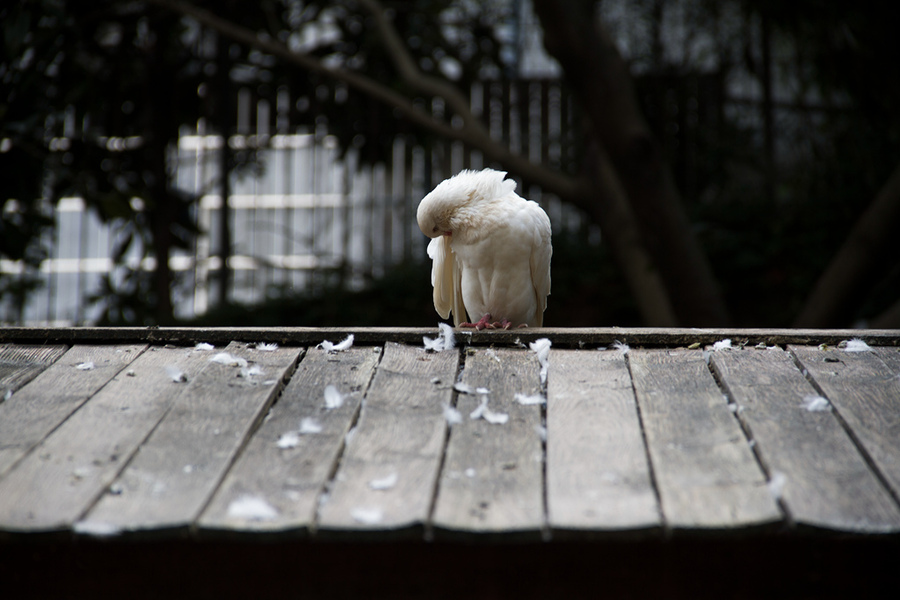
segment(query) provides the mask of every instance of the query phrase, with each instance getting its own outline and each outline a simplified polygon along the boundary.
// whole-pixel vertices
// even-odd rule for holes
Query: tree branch
[[[853,312],[865,298],[867,289],[863,288],[866,281],[871,281],[882,259],[896,257],[896,249],[890,248],[896,241],[896,232],[900,223],[900,165],[898,165],[871,203],[853,227],[844,243],[814,287],[794,325],[798,327],[830,327],[849,320]]]
[[[328,76],[396,109],[411,122],[446,138],[462,142],[481,151],[487,160],[497,162],[506,169],[548,192],[569,200],[585,194],[585,183],[544,167],[510,151],[499,143],[491,139],[483,126],[471,112],[465,99],[456,88],[436,78],[422,76],[404,49],[397,33],[386,19],[377,2],[362,0],[375,17],[376,24],[404,80],[421,93],[442,97],[463,120],[464,127],[456,128],[435,119],[431,115],[416,107],[411,100],[366,76],[344,68],[329,67],[313,57],[292,51],[283,43],[261,36],[246,28],[230,22],[190,3],[173,0],[146,0],[150,3],[191,18],[203,25],[233,40],[285,60],[305,70]]]
[[[576,0],[534,0],[533,6],[544,30],[544,45],[562,66],[567,80],[589,118],[592,135],[604,146],[637,221],[644,242],[659,268],[679,318],[685,325],[720,326],[729,321],[725,305],[707,260],[694,236],[672,176],[666,164],[660,147],[642,114],[628,67],[605,28],[596,20],[593,3]]]

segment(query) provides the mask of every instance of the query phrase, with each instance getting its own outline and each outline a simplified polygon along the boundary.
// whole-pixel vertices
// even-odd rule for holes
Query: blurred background
[[[900,327],[900,72],[900,44],[889,2],[805,0],[510,0],[301,2],[297,1],[25,0],[3,2],[0,16],[0,323],[23,325],[435,325],[425,239],[414,222],[417,204],[438,182],[464,168],[496,167],[518,181],[518,193],[541,204],[552,218],[554,251],[546,326]]]

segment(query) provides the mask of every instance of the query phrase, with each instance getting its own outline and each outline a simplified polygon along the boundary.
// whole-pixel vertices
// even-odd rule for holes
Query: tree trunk
[[[147,98],[151,106],[151,120],[147,127],[146,137],[147,143],[145,180],[148,186],[147,211],[155,261],[155,266],[151,275],[151,287],[153,298],[149,302],[155,324],[171,324],[174,320],[171,292],[173,277],[169,261],[174,242],[171,226],[175,219],[177,208],[174,204],[179,200],[170,193],[166,161],[167,148],[170,131],[177,131],[177,125],[173,125],[174,120],[169,89],[171,77],[161,53],[165,51],[163,40],[167,33],[155,30],[156,39],[149,53]]]
[[[588,150],[588,161],[592,186],[598,190],[603,190],[607,195],[584,202],[572,201],[589,213],[600,226],[603,238],[607,243],[616,262],[621,268],[632,296],[636,301],[643,320],[648,326],[675,327],[679,324],[667,290],[653,259],[643,243],[637,223],[621,184],[609,160],[597,143]]]
[[[592,3],[576,1],[535,0],[534,7],[544,29],[544,43],[548,50],[562,65],[566,78],[590,119],[593,136],[606,150],[639,224],[642,237],[660,271],[679,321],[684,325],[703,326],[726,326],[729,321],[723,300],[713,277],[711,269],[697,242],[683,208],[672,176],[664,162],[661,150],[640,111],[628,68],[611,39],[595,18]],[[598,190],[597,196],[607,195]]]
[[[875,277],[887,261],[896,262],[897,231],[900,226],[900,165],[898,165],[870,205],[855,224],[846,240],[816,284],[794,325],[798,327],[811,328],[832,327],[848,323],[855,312],[866,298],[869,288],[865,283],[875,281]]]

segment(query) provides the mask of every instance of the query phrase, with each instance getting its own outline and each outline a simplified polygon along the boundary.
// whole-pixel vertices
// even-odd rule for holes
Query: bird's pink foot
[[[460,328],[474,328],[477,330],[481,330],[487,328],[491,328],[491,324],[490,322],[491,318],[491,314],[485,314],[477,323],[473,323],[465,322],[459,325]]]

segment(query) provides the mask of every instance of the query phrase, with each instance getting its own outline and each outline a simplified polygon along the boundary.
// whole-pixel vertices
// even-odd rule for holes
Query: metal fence
[[[453,141],[430,147],[412,145],[403,138],[394,139],[391,157],[376,165],[362,165],[353,150],[341,157],[334,137],[302,131],[272,113],[270,103],[242,92],[238,98],[238,133],[227,140],[232,148],[255,147],[263,168],[252,174],[232,174],[228,202],[232,248],[228,264],[234,274],[228,296],[239,303],[256,303],[279,291],[301,292],[310,288],[318,273],[343,269],[345,285],[355,289],[404,260],[424,260],[426,240],[414,222],[417,203],[438,182],[464,168],[486,167],[480,153]],[[88,300],[98,289],[102,275],[116,270],[111,257],[121,223],[104,223],[78,198],[65,198],[52,209],[57,227],[44,242],[50,253],[37,274],[41,285],[18,307],[9,299],[0,304],[0,322],[31,324],[91,324],[102,310]],[[176,317],[186,319],[205,314],[216,301],[218,280],[211,275],[220,268],[218,231],[223,203],[220,193],[222,136],[207,134],[202,120],[194,131],[184,131],[171,155],[175,186],[200,197],[194,212],[201,231],[190,252],[176,252],[169,260],[178,282],[172,291]],[[555,80],[476,83],[471,92],[472,111],[483,116],[493,138],[508,143],[511,149],[550,166],[560,166],[571,158],[575,117],[561,85]],[[556,231],[581,225],[579,213],[536,188],[520,189],[520,194],[540,202],[547,210]],[[123,261],[128,268],[152,268],[152,259],[142,259],[140,249],[134,247]],[[22,265],[6,260],[0,266],[7,273],[22,273]],[[431,109],[439,113],[444,108],[437,102]]]

